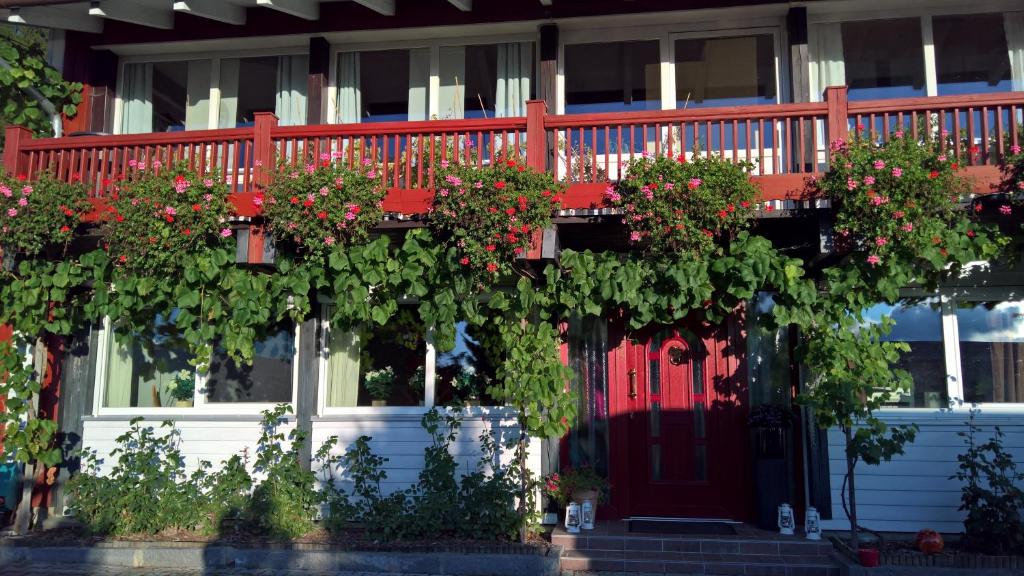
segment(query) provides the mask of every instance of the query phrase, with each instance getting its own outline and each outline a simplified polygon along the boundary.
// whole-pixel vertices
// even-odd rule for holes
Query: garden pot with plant
[[[863,544],[857,551],[858,562],[865,567],[876,567],[880,565],[880,551],[871,545],[867,544]]]
[[[194,402],[195,378],[193,371],[183,369],[178,372],[175,377],[168,386],[168,392],[175,402],[175,406],[180,407],[192,407]]]
[[[548,477],[546,484],[546,492],[555,498],[563,508],[569,502],[581,503],[585,500],[589,500],[596,504],[605,502],[607,492],[610,487],[606,479],[597,473],[592,467],[584,466],[565,470],[560,474],[554,474]]]
[[[371,399],[371,405],[377,407],[386,406],[391,393],[395,378],[393,369],[389,366],[382,369],[369,371],[364,375],[364,385],[367,392]]]

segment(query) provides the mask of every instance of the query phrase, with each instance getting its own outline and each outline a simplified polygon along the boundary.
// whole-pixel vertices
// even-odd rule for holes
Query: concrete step
[[[811,541],[803,539],[758,539],[701,537],[674,535],[591,535],[585,532],[571,534],[557,531],[552,534],[552,543],[561,546],[567,550],[618,550],[644,552],[678,552],[716,554],[765,555],[780,556],[826,556],[832,549],[832,545],[826,541]]]
[[[565,550],[560,563],[563,574],[598,572],[662,574],[761,576],[839,576],[839,568],[826,556],[791,557],[762,555],[742,555],[650,552],[640,553],[621,551],[579,550]]]

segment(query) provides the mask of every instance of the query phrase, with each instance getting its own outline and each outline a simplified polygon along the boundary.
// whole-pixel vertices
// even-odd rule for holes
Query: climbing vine
[[[65,81],[60,71],[47,64],[47,30],[26,26],[0,28],[0,58],[7,66],[0,66],[0,118],[3,125],[23,125],[39,135],[52,135],[51,116],[55,113],[73,117],[81,100],[82,83]],[[46,99],[53,107],[52,111],[46,109],[36,96]]]

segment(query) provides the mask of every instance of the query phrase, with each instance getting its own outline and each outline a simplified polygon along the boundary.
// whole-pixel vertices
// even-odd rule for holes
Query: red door
[[[749,516],[750,473],[745,439],[746,379],[741,377],[742,361],[742,334],[729,326],[694,328],[694,333],[676,328],[648,330],[623,341],[624,361],[609,369],[624,371],[623,377],[611,378],[613,404],[618,406],[620,425],[614,427],[611,455],[613,502],[620,515],[631,516],[723,518],[742,519]]]

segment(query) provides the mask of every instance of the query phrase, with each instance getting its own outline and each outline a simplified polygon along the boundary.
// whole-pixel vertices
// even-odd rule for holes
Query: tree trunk
[[[845,451],[847,468],[849,505],[848,516],[850,523],[850,548],[855,554],[859,547],[859,540],[857,516],[855,482],[854,469],[856,462],[854,457],[850,455],[850,451],[853,445],[852,429],[848,428],[844,431],[846,449]]]
[[[31,526],[32,512],[32,496],[34,489],[35,478],[40,469],[40,465],[37,461],[33,466],[25,465],[22,472],[22,494],[16,511],[15,522],[13,528],[15,534],[22,535],[26,534],[29,530]]]

